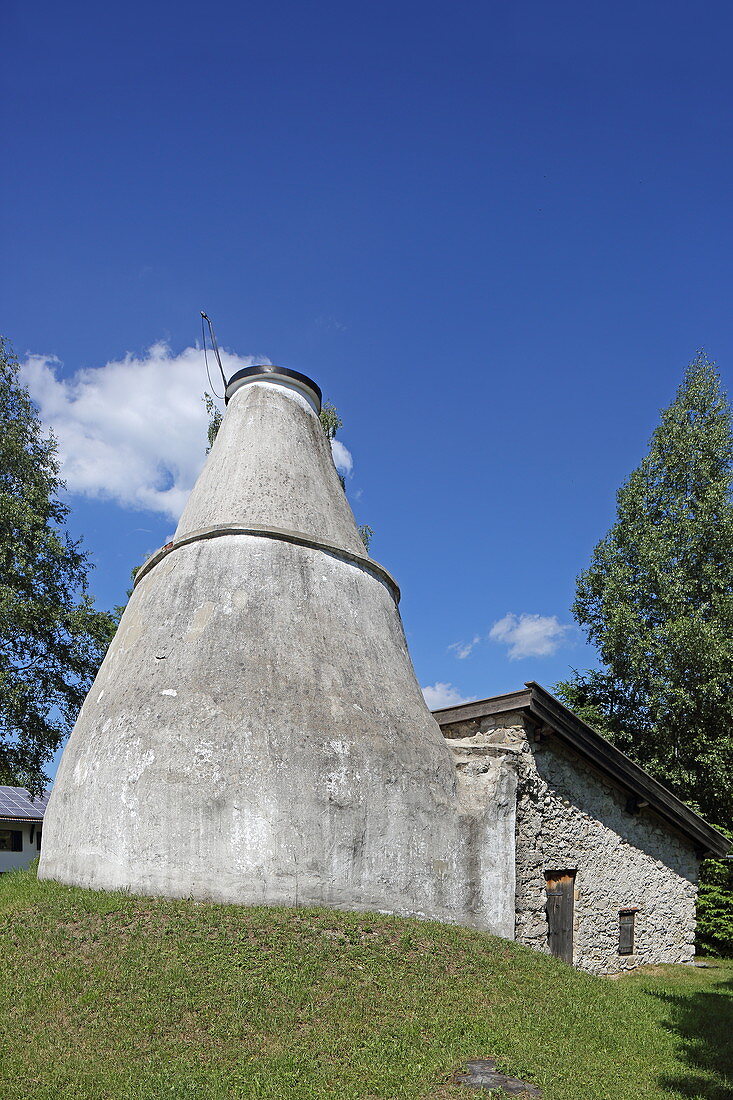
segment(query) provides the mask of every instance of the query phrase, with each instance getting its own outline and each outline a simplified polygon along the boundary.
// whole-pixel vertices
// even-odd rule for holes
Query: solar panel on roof
[[[0,785],[0,817],[35,819],[42,818],[47,805],[49,794],[45,792],[32,799],[28,791],[23,788]]]

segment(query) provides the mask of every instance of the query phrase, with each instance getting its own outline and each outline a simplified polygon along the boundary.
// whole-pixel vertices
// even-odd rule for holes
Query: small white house
[[[14,869],[26,867],[34,858],[40,854],[43,818],[49,796],[46,792],[33,799],[27,790],[23,788],[0,785],[0,874]]]

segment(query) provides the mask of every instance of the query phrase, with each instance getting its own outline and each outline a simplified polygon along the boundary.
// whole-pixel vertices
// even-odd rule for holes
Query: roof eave
[[[433,711],[438,723],[444,725],[492,714],[520,711],[538,724],[551,726],[559,738],[598,769],[650,806],[663,819],[690,840],[700,855],[724,856],[731,850],[731,843],[655,779],[566,707],[538,683],[529,680],[522,691]]]
[[[549,723],[560,737],[599,768],[649,804],[656,812],[691,840],[705,855],[724,856],[730,851],[731,843],[657,780],[556,699],[538,683],[531,681],[526,685],[530,695],[530,712],[532,716]]]
[[[523,710],[529,707],[531,700],[531,691],[527,689],[520,691],[435,710],[431,711],[439,723],[447,724],[498,713],[504,713],[514,710]]]

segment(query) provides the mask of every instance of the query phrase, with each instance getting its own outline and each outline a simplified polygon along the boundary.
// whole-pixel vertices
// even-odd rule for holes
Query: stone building
[[[464,804],[474,803],[476,819],[473,830],[465,831],[466,845],[479,833],[486,790],[493,801],[500,790],[513,828],[505,857],[515,870],[512,888],[515,901],[515,940],[540,950],[549,951],[585,970],[602,974],[649,963],[688,963],[694,956],[695,910],[699,864],[704,855],[725,855],[730,844],[666,789],[537,684],[530,681],[522,691],[433,712],[453,755]],[[476,907],[484,906],[480,844],[473,858]],[[485,889],[494,888],[490,877]]]
[[[132,595],[65,750],[46,812],[39,876],[75,885],[247,904],[322,905],[355,910],[378,910],[468,925],[546,949],[549,923],[552,949],[580,965],[600,971],[635,962],[690,958],[697,863],[702,850],[719,851],[723,839],[533,684],[521,695],[461,707],[431,716],[415,678],[398,610],[399,588],[387,570],[368,556],[337,474],[319,418],[321,395],[316,382],[297,372],[269,365],[241,369],[229,381],[222,425],[172,539],[138,570]],[[619,923],[634,953],[619,956]]]

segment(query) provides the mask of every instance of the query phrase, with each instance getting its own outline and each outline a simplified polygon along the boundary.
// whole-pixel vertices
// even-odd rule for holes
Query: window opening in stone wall
[[[0,829],[0,851],[8,851],[19,852],[23,850],[22,837],[22,831],[18,830]]]
[[[635,924],[636,909],[627,909],[619,911],[619,947],[618,951],[619,955],[630,955],[634,954]]]
[[[572,965],[573,961],[573,935],[575,870],[547,870],[545,874],[547,897],[546,911],[548,924],[548,946],[551,954]]]

